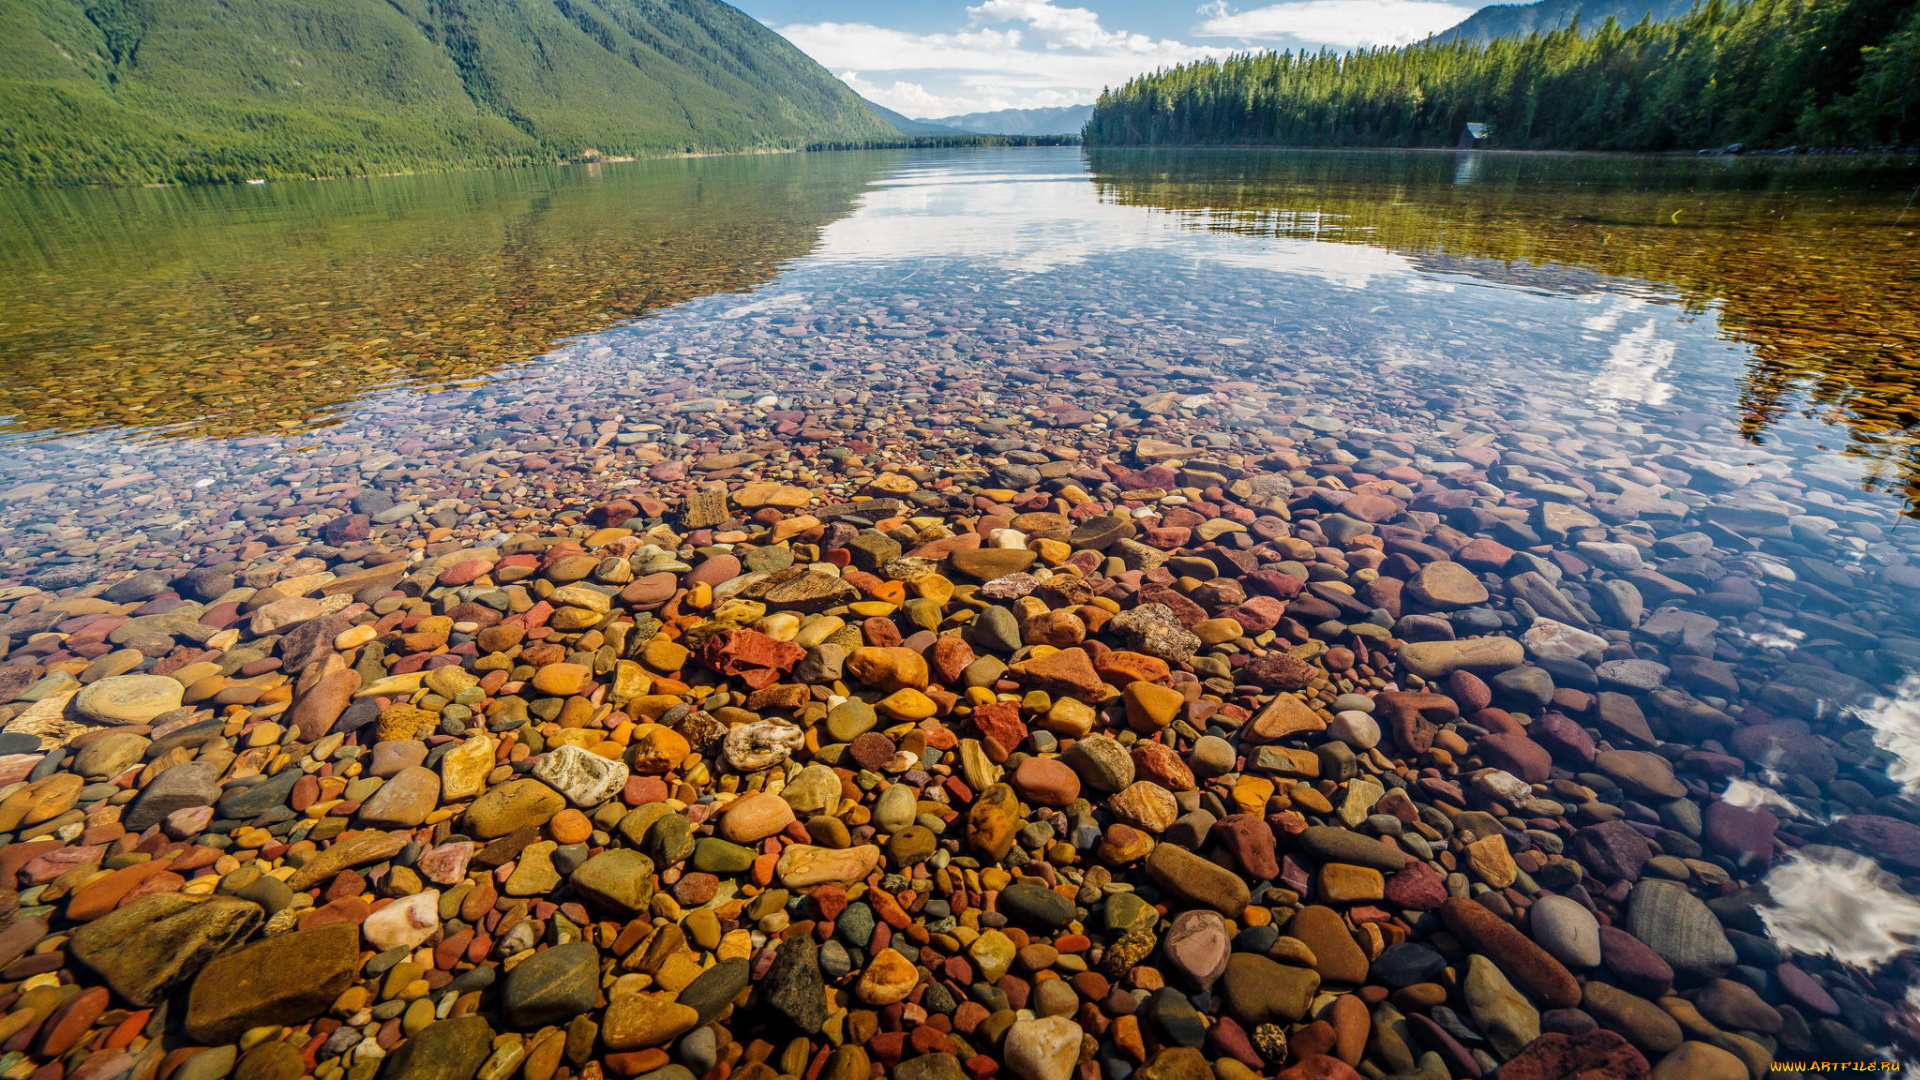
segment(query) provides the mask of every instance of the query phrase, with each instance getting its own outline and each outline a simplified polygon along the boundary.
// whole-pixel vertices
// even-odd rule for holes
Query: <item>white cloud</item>
[[[1367,46],[1408,44],[1455,25],[1473,13],[1477,8],[1427,0],[1296,0],[1233,13],[1223,2],[1204,5],[1199,12],[1208,17],[1192,32],[1201,37],[1228,37],[1251,41],[1330,45],[1341,50]]]
[[[954,95],[939,94],[927,89],[922,83],[900,80],[884,84],[867,80],[858,71],[846,71],[839,74],[840,79],[862,97],[913,118],[930,118],[957,115],[962,113],[1028,106],[1024,100],[1016,104],[1012,99],[996,95],[983,96],[969,93]]]
[[[969,22],[948,32],[912,33],[866,23],[826,22],[783,26],[777,30],[827,69],[854,74],[853,88],[885,106],[918,118],[1014,107],[1037,107],[1090,103],[1103,89],[1155,68],[1226,54],[1231,50],[1191,44],[1103,26],[1097,13],[1087,8],[1058,6],[1051,0],[987,0],[967,9]]]

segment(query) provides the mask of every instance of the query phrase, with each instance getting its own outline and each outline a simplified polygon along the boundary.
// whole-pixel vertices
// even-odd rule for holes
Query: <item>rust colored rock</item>
[[[1069,648],[1041,657],[1029,658],[1013,665],[1010,670],[1026,685],[1054,696],[1069,696],[1087,700],[1098,700],[1102,694],[1103,683],[1088,653],[1080,648]]]
[[[1431,747],[1439,725],[1458,718],[1458,705],[1450,698],[1436,693],[1395,691],[1375,695],[1376,714],[1383,719],[1401,752],[1413,755],[1425,753]]]
[[[322,678],[298,697],[287,712],[287,723],[298,730],[303,741],[314,741],[326,735],[348,706],[361,685],[361,677],[357,671],[349,669],[332,673]]]
[[[1580,1036],[1551,1033],[1541,1035],[1499,1070],[1499,1080],[1650,1080],[1651,1069],[1645,1057],[1621,1036],[1611,1031],[1599,1029]]]
[[[1516,987],[1546,1008],[1573,1008],[1581,1002],[1581,989],[1574,977],[1563,965],[1525,935],[1475,900],[1455,897],[1441,906],[1440,913],[1449,930],[1470,950],[1479,952],[1491,959]]]
[[[697,654],[700,661],[716,673],[737,677],[752,689],[761,689],[781,679],[806,655],[805,650],[789,642],[782,642],[753,630],[735,629],[716,634],[702,642]]]

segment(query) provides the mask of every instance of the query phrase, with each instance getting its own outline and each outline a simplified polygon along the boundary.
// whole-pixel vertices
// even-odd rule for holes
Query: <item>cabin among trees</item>
[[[1463,150],[1476,150],[1488,148],[1493,128],[1488,123],[1468,122],[1463,127],[1456,148]]]

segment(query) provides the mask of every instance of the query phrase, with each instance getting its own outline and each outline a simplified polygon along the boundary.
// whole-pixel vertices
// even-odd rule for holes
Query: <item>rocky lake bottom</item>
[[[0,1077],[25,1080],[649,1077],[653,1080],[1353,1080],[1741,1080],[1920,1061],[1920,539],[1916,539],[1920,219],[1914,162],[1751,162],[1460,154],[1153,154],[1045,150],[741,159],[264,190],[13,197],[0,368]]]

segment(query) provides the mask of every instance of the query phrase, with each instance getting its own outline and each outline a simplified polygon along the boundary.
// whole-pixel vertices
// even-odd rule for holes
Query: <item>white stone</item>
[[[1004,1060],[1011,1071],[1022,1080],[1070,1080],[1079,1057],[1083,1035],[1079,1025],[1063,1017],[1016,1021],[1008,1030],[1003,1043]]]
[[[577,807],[588,808],[605,802],[623,789],[629,776],[629,769],[620,762],[593,754],[579,747],[568,745],[547,752],[534,767],[533,775],[562,793]]]
[[[1599,636],[1551,619],[1538,618],[1532,627],[1521,635],[1528,653],[1537,660],[1578,660],[1590,654],[1600,652],[1607,648],[1608,642]]]
[[[1326,730],[1329,736],[1356,749],[1368,749],[1377,746],[1381,739],[1381,731],[1378,722],[1369,714],[1355,710],[1337,712]]]
[[[440,894],[439,890],[428,890],[398,899],[368,916],[362,925],[363,934],[376,953],[399,947],[412,948],[421,945],[440,929],[438,910]]]
[[[785,720],[769,719],[736,726],[729,730],[723,740],[723,752],[729,764],[738,772],[755,772],[778,765],[804,744],[804,733],[801,728]]]

